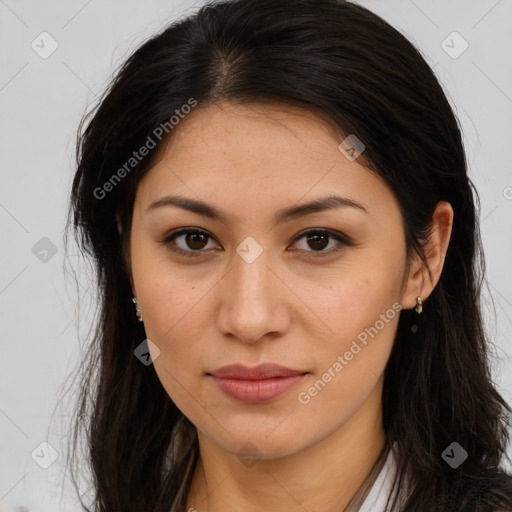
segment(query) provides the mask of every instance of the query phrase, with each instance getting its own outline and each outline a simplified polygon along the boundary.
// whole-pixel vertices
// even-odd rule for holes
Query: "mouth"
[[[253,367],[248,367],[241,365],[232,365],[226,366],[207,374],[213,381],[221,392],[235,400],[249,404],[260,404],[272,401],[285,393],[304,379],[310,372],[299,370],[295,370],[278,365],[266,363]]]

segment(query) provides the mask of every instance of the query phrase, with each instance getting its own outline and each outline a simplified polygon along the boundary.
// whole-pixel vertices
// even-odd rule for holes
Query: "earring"
[[[138,319],[141,323],[143,320],[142,312],[140,310],[137,301],[136,297],[135,296],[132,298],[132,302],[135,303],[136,307],[136,314],[138,318]]]
[[[418,296],[416,299],[416,305],[415,310],[417,314],[421,314],[422,312],[422,301],[421,297]]]

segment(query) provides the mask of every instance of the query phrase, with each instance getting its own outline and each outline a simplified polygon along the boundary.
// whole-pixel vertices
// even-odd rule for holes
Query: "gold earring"
[[[132,302],[135,303],[136,307],[136,314],[138,318],[138,319],[141,323],[143,320],[142,312],[140,310],[137,301],[136,297],[135,296],[132,298]]]
[[[422,301],[421,297],[418,296],[416,299],[416,305],[415,310],[417,314],[421,314],[422,312]]]

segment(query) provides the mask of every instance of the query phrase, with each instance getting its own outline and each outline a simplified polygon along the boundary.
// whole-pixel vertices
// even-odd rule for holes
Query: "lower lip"
[[[275,399],[283,394],[302,380],[306,374],[300,374],[298,375],[256,380],[249,380],[226,378],[211,376],[214,381],[222,392],[231,397],[242,402],[250,404],[259,404],[268,402]]]

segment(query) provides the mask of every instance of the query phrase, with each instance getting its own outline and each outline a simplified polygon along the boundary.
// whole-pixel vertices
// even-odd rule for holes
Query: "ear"
[[[415,254],[413,260],[409,266],[408,273],[402,295],[402,301],[403,309],[411,309],[416,306],[416,299],[419,295],[424,303],[437,284],[440,278],[444,264],[446,253],[448,249],[453,223],[453,210],[449,202],[441,201],[436,205],[435,211],[432,217],[431,228],[431,233],[425,248],[425,255],[428,268],[418,255]],[[430,277],[428,270],[430,268]]]
[[[131,265],[129,255],[123,244],[122,250],[123,252],[123,258],[125,262],[125,266],[128,276],[132,290],[133,295],[136,295],[135,290],[131,269]],[[120,239],[123,240],[123,227],[119,211],[116,211],[115,215],[116,219],[117,227]]]

